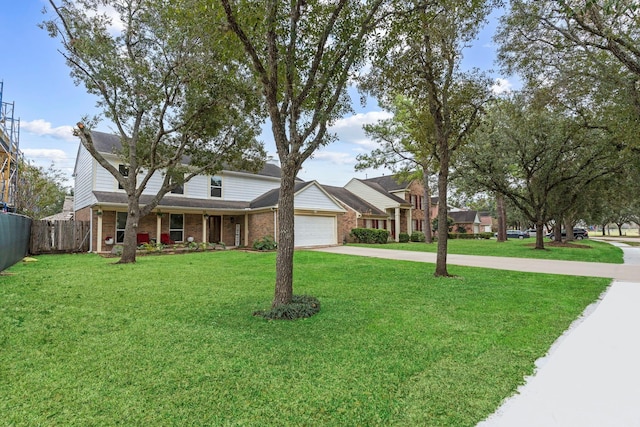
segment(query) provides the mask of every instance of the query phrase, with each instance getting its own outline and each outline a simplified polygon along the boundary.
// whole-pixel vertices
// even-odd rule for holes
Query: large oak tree
[[[272,306],[277,306],[290,303],[293,295],[294,207],[294,186],[296,177],[304,162],[315,153],[317,149],[331,142],[335,137],[326,131],[328,126],[351,110],[351,102],[345,90],[358,69],[365,64],[368,39],[376,27],[376,22],[384,0],[368,0],[358,1],[340,0],[329,2],[321,0],[254,0],[221,0],[230,28],[235,32],[252,64],[252,72],[259,85],[267,110],[282,172],[278,204],[278,245],[275,292]]]
[[[251,169],[259,166],[264,154],[255,137],[259,130],[253,118],[258,107],[252,82],[240,57],[235,40],[225,28],[222,9],[209,7],[196,0],[173,1],[159,0],[49,0],[54,16],[43,24],[51,36],[59,38],[63,55],[75,81],[98,99],[97,105],[120,139],[122,148],[117,154],[129,170],[123,174],[94,147],[91,131],[97,120],[81,121],[75,131],[82,144],[101,166],[113,175],[127,195],[127,218],[121,263],[135,262],[138,221],[154,209],[166,193],[199,174],[217,172],[225,165]],[[163,178],[162,186],[149,203],[141,207],[140,198],[151,178],[160,174]]]
[[[483,105],[490,97],[490,80],[476,71],[466,72],[461,70],[462,52],[475,38],[484,21],[493,8],[501,2],[492,0],[465,2],[446,0],[430,1],[393,1],[394,15],[380,31],[382,39],[373,58],[373,68],[361,86],[386,104],[400,94],[406,96],[430,115],[427,125],[432,127],[432,140],[436,146],[434,152],[438,166],[438,195],[439,199],[438,220],[441,225],[447,223],[447,198],[449,171],[453,155],[463,146],[479,123]],[[439,227],[435,276],[448,276],[446,259],[448,231],[446,227]]]

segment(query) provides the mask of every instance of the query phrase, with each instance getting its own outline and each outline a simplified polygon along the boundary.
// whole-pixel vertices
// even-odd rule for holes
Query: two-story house
[[[224,170],[215,175],[195,177],[163,198],[153,212],[139,221],[139,241],[174,242],[194,241],[198,242],[223,243],[228,246],[251,246],[253,242],[266,236],[277,237],[278,228],[277,217],[280,176],[280,167],[267,163],[262,170],[256,174],[243,171]],[[75,166],[74,205],[75,219],[91,221],[91,251],[101,252],[111,250],[113,246],[123,241],[127,214],[127,196],[114,177],[95,160],[80,143]],[[342,217],[346,209],[316,181],[306,182],[298,181],[295,188],[295,246],[315,246],[342,243]],[[116,168],[126,173],[127,167],[115,153],[121,148],[119,136],[95,131],[92,134],[95,148]],[[148,202],[161,186],[163,175],[157,172],[149,182],[141,198],[141,204]]]
[[[399,179],[397,175],[390,175],[365,179],[354,178],[347,183],[345,189],[371,204],[379,211],[384,212],[387,216],[387,220],[382,227],[371,227],[365,222],[364,228],[386,228],[394,240],[398,241],[400,232],[410,234],[414,231],[423,231],[424,227],[425,211],[428,205],[431,220],[437,217],[439,197],[431,197],[429,204],[425,203],[423,182],[419,180],[413,180],[407,181]],[[476,212],[459,209],[448,206],[449,215],[454,219],[454,227],[453,231],[464,230],[469,233],[478,233],[480,229],[480,221]]]

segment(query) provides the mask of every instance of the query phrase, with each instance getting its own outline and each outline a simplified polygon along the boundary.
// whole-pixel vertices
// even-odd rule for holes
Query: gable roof
[[[487,215],[483,215],[481,216],[480,217],[480,221],[481,225],[487,225],[491,226],[493,220],[491,216]]]
[[[477,216],[477,211],[471,210],[467,211],[451,211],[447,214],[454,220],[455,223],[475,223]]]
[[[115,154],[122,148],[121,140],[119,136],[111,133],[108,133],[92,130],[91,133],[94,146],[98,152],[102,153]],[[263,176],[279,178],[281,177],[281,169],[277,165],[270,163],[265,163],[260,171],[254,174]],[[255,173],[244,170],[225,169],[225,170],[242,173],[253,174]],[[185,156],[183,161],[188,162],[189,158]]]
[[[354,181],[358,181],[369,187],[374,190],[382,194],[396,203],[407,206],[411,204],[405,200],[391,193],[387,190],[381,185],[377,182],[369,180],[364,180],[353,178],[350,182]]]
[[[381,187],[385,190],[389,192],[397,191],[406,189],[409,185],[411,181],[398,181],[398,175],[388,175],[390,176],[385,176],[370,178],[361,181],[368,184],[370,183],[379,185]]]
[[[279,188],[275,188],[258,197],[250,202],[250,209],[256,209],[272,207],[276,207],[278,204],[280,190]],[[294,198],[305,189],[315,185],[334,205],[342,211],[345,211],[337,202],[333,196],[322,186],[317,181],[311,181],[307,182],[296,182],[294,188]]]
[[[338,187],[323,185],[322,187],[330,194],[337,199],[356,211],[365,214],[387,216],[386,212],[383,211],[342,187]]]

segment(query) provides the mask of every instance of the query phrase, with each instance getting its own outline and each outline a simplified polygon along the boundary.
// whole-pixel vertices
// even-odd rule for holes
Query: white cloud
[[[387,119],[393,116],[391,113],[384,111],[373,111],[369,112],[363,113],[358,113],[348,117],[337,120],[334,125],[331,126],[332,131],[336,131],[340,129],[357,127],[361,128],[363,124],[367,124],[374,123],[380,120]]]
[[[513,88],[513,85],[509,80],[501,78],[497,78],[491,88],[492,92],[496,94],[499,94],[511,92]]]
[[[321,151],[314,154],[313,157],[314,160],[318,160],[327,161],[336,164],[353,165],[356,161],[355,157],[352,156],[347,153],[339,152]]]
[[[338,120],[329,128],[329,131],[334,133],[338,136],[338,140],[341,142],[367,146],[372,146],[373,142],[366,136],[362,127],[365,124],[369,124],[392,117],[391,113],[383,111],[374,111],[370,112],[354,114],[354,115]]]
[[[53,128],[50,122],[48,122],[42,119],[37,119],[29,122],[21,122],[21,130],[40,136],[51,136],[57,139],[62,139],[67,141],[76,142],[77,138],[73,134],[73,126],[61,126]]]
[[[21,150],[24,155],[27,159],[36,159],[39,161],[36,163],[42,163],[42,160],[52,161],[56,163],[65,161],[70,160],[66,153],[62,150],[58,149],[46,149],[30,148],[26,148]]]

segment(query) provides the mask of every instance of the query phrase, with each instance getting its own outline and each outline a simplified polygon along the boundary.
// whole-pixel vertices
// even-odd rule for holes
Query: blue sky
[[[72,134],[72,126],[84,116],[97,114],[96,98],[88,95],[82,86],[76,86],[69,74],[69,70],[59,52],[59,41],[50,38],[38,25],[46,18],[41,12],[48,3],[43,0],[3,0],[0,16],[0,39],[3,45],[0,56],[0,81],[4,81],[3,102],[15,102],[14,115],[21,120],[20,137],[20,147],[26,158],[37,165],[47,167],[53,162],[55,168],[61,170],[68,176],[72,174],[79,142]],[[323,148],[304,164],[299,177],[304,180],[316,180],[324,184],[342,186],[353,177],[363,178],[383,175],[391,172],[382,170],[354,171],[357,154],[369,152],[376,144],[367,139],[361,128],[363,123],[370,123],[387,116],[372,99],[366,107],[361,107],[357,93],[353,89],[355,114],[338,121],[332,129],[338,136],[338,141]],[[483,70],[498,69],[494,64],[495,52],[491,39],[497,24],[497,19],[491,19],[472,48],[465,52],[464,67],[477,67]],[[269,154],[278,159],[272,137],[267,130],[261,137]],[[110,132],[110,124],[102,121],[97,130]]]

